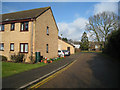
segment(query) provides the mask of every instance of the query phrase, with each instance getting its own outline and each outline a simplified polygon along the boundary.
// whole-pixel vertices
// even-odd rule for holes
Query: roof
[[[36,18],[49,9],[51,8],[49,7],[43,7],[45,8],[40,8],[28,10],[16,12],[12,13],[2,14],[2,22],[7,21],[15,20],[26,19],[32,19]]]
[[[60,40],[61,40],[66,43],[74,47],[76,47],[70,43],[63,40],[62,39],[59,35],[58,38]]]

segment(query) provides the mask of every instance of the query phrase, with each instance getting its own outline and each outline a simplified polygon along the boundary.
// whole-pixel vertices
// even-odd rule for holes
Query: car
[[[62,50],[58,50],[58,56],[60,57],[64,57],[64,52]]]
[[[62,50],[64,54],[64,56],[70,56],[70,51],[66,50]]]

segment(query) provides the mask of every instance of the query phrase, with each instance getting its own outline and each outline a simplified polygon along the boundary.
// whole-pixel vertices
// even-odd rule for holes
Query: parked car
[[[70,51],[66,50],[62,50],[64,54],[64,56],[70,56]]]
[[[64,57],[64,52],[62,50],[58,50],[58,56],[63,57]]]

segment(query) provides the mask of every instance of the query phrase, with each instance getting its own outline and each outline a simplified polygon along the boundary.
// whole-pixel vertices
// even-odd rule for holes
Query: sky
[[[59,30],[59,37],[62,33],[62,37],[65,37],[69,39],[77,40],[81,40],[81,37],[83,33],[85,30],[85,26],[88,21],[88,19],[89,17],[104,11],[111,11],[117,13],[118,11],[118,6],[117,2],[2,2],[2,13],[9,13],[13,12],[26,10],[50,6],[52,10],[54,16]],[[88,38],[90,38],[89,32],[88,34]]]

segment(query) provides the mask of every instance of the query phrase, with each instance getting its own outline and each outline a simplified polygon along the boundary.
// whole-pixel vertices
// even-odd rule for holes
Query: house
[[[102,45],[98,42],[89,41],[89,51],[100,51],[102,47]]]
[[[80,48],[80,44],[73,44],[77,50],[78,49]]]
[[[58,50],[69,50],[70,52],[70,54],[74,54],[75,52],[75,47],[71,44],[67,42],[62,40],[62,38],[58,36]]]
[[[74,46],[75,46],[76,49],[79,49],[80,47],[80,41],[74,41],[70,43]]]
[[[35,56],[35,52],[40,52],[41,56],[51,58],[57,57],[58,51],[58,29],[52,12],[51,7],[43,7],[45,8],[40,8],[29,10],[22,11],[11,13],[6,14],[2,14],[2,21],[0,24],[0,36],[2,36],[2,38],[0,38],[0,55],[3,55],[9,58],[7,59],[10,60],[10,56],[16,53],[21,52],[19,53],[24,53],[26,58],[26,62],[28,62],[30,61],[29,57],[32,55]]]

